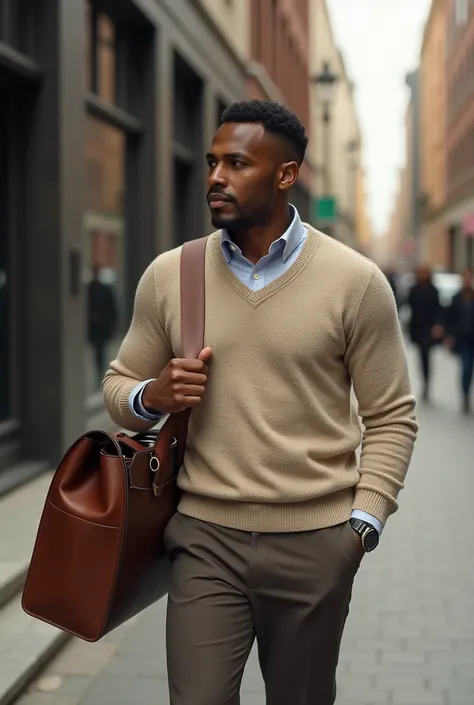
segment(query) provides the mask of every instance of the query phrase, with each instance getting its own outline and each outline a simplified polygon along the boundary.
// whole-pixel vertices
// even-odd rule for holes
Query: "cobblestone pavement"
[[[378,550],[365,558],[358,575],[340,659],[338,705],[474,705],[474,575],[472,513],[474,493],[474,418],[466,419],[458,414],[456,361],[440,351],[436,359],[437,378],[432,406],[419,408],[420,436],[399,511],[389,522]],[[164,649],[164,605],[160,604],[94,646],[74,640],[20,700],[21,705],[163,705],[168,703]],[[264,693],[255,655],[251,656],[245,675],[242,690],[242,705],[264,705]]]

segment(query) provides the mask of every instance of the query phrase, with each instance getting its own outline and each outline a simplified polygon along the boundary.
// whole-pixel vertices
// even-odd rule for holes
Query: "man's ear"
[[[289,162],[283,163],[280,167],[278,174],[278,189],[281,191],[286,191],[292,188],[297,180],[299,173],[299,167],[296,161],[291,161]]]

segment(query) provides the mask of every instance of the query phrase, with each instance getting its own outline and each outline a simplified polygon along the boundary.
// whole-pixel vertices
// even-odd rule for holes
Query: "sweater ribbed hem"
[[[363,511],[375,517],[384,525],[390,515],[394,513],[398,508],[398,504],[392,497],[388,497],[383,494],[371,490],[359,489],[356,493],[353,508]]]
[[[353,489],[348,489],[327,496],[297,503],[276,504],[230,501],[200,496],[187,493],[183,494],[178,508],[181,513],[196,519],[229,528],[250,532],[288,533],[315,530],[337,525],[349,520],[351,514],[354,497]]]

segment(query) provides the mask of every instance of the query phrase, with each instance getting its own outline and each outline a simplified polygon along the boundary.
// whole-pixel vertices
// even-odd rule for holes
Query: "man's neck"
[[[232,239],[242,252],[243,256],[251,262],[255,264],[267,254],[272,243],[281,237],[291,225],[293,214],[288,206],[283,213],[267,224],[260,226],[256,226],[244,231],[231,231],[230,235]]]

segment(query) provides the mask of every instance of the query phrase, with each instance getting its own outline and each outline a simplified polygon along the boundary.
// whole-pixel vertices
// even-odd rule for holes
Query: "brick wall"
[[[448,9],[447,30],[447,197],[448,203],[454,203],[471,194],[474,189],[474,2],[467,2],[467,13],[461,17],[456,14],[456,3],[451,0]]]
[[[297,113],[304,124],[309,130],[309,72],[308,49],[309,13],[308,0],[251,0],[251,55],[253,60],[259,63],[278,89],[286,104]],[[249,86],[249,95],[260,98],[269,97],[264,83],[257,78],[251,78]]]

